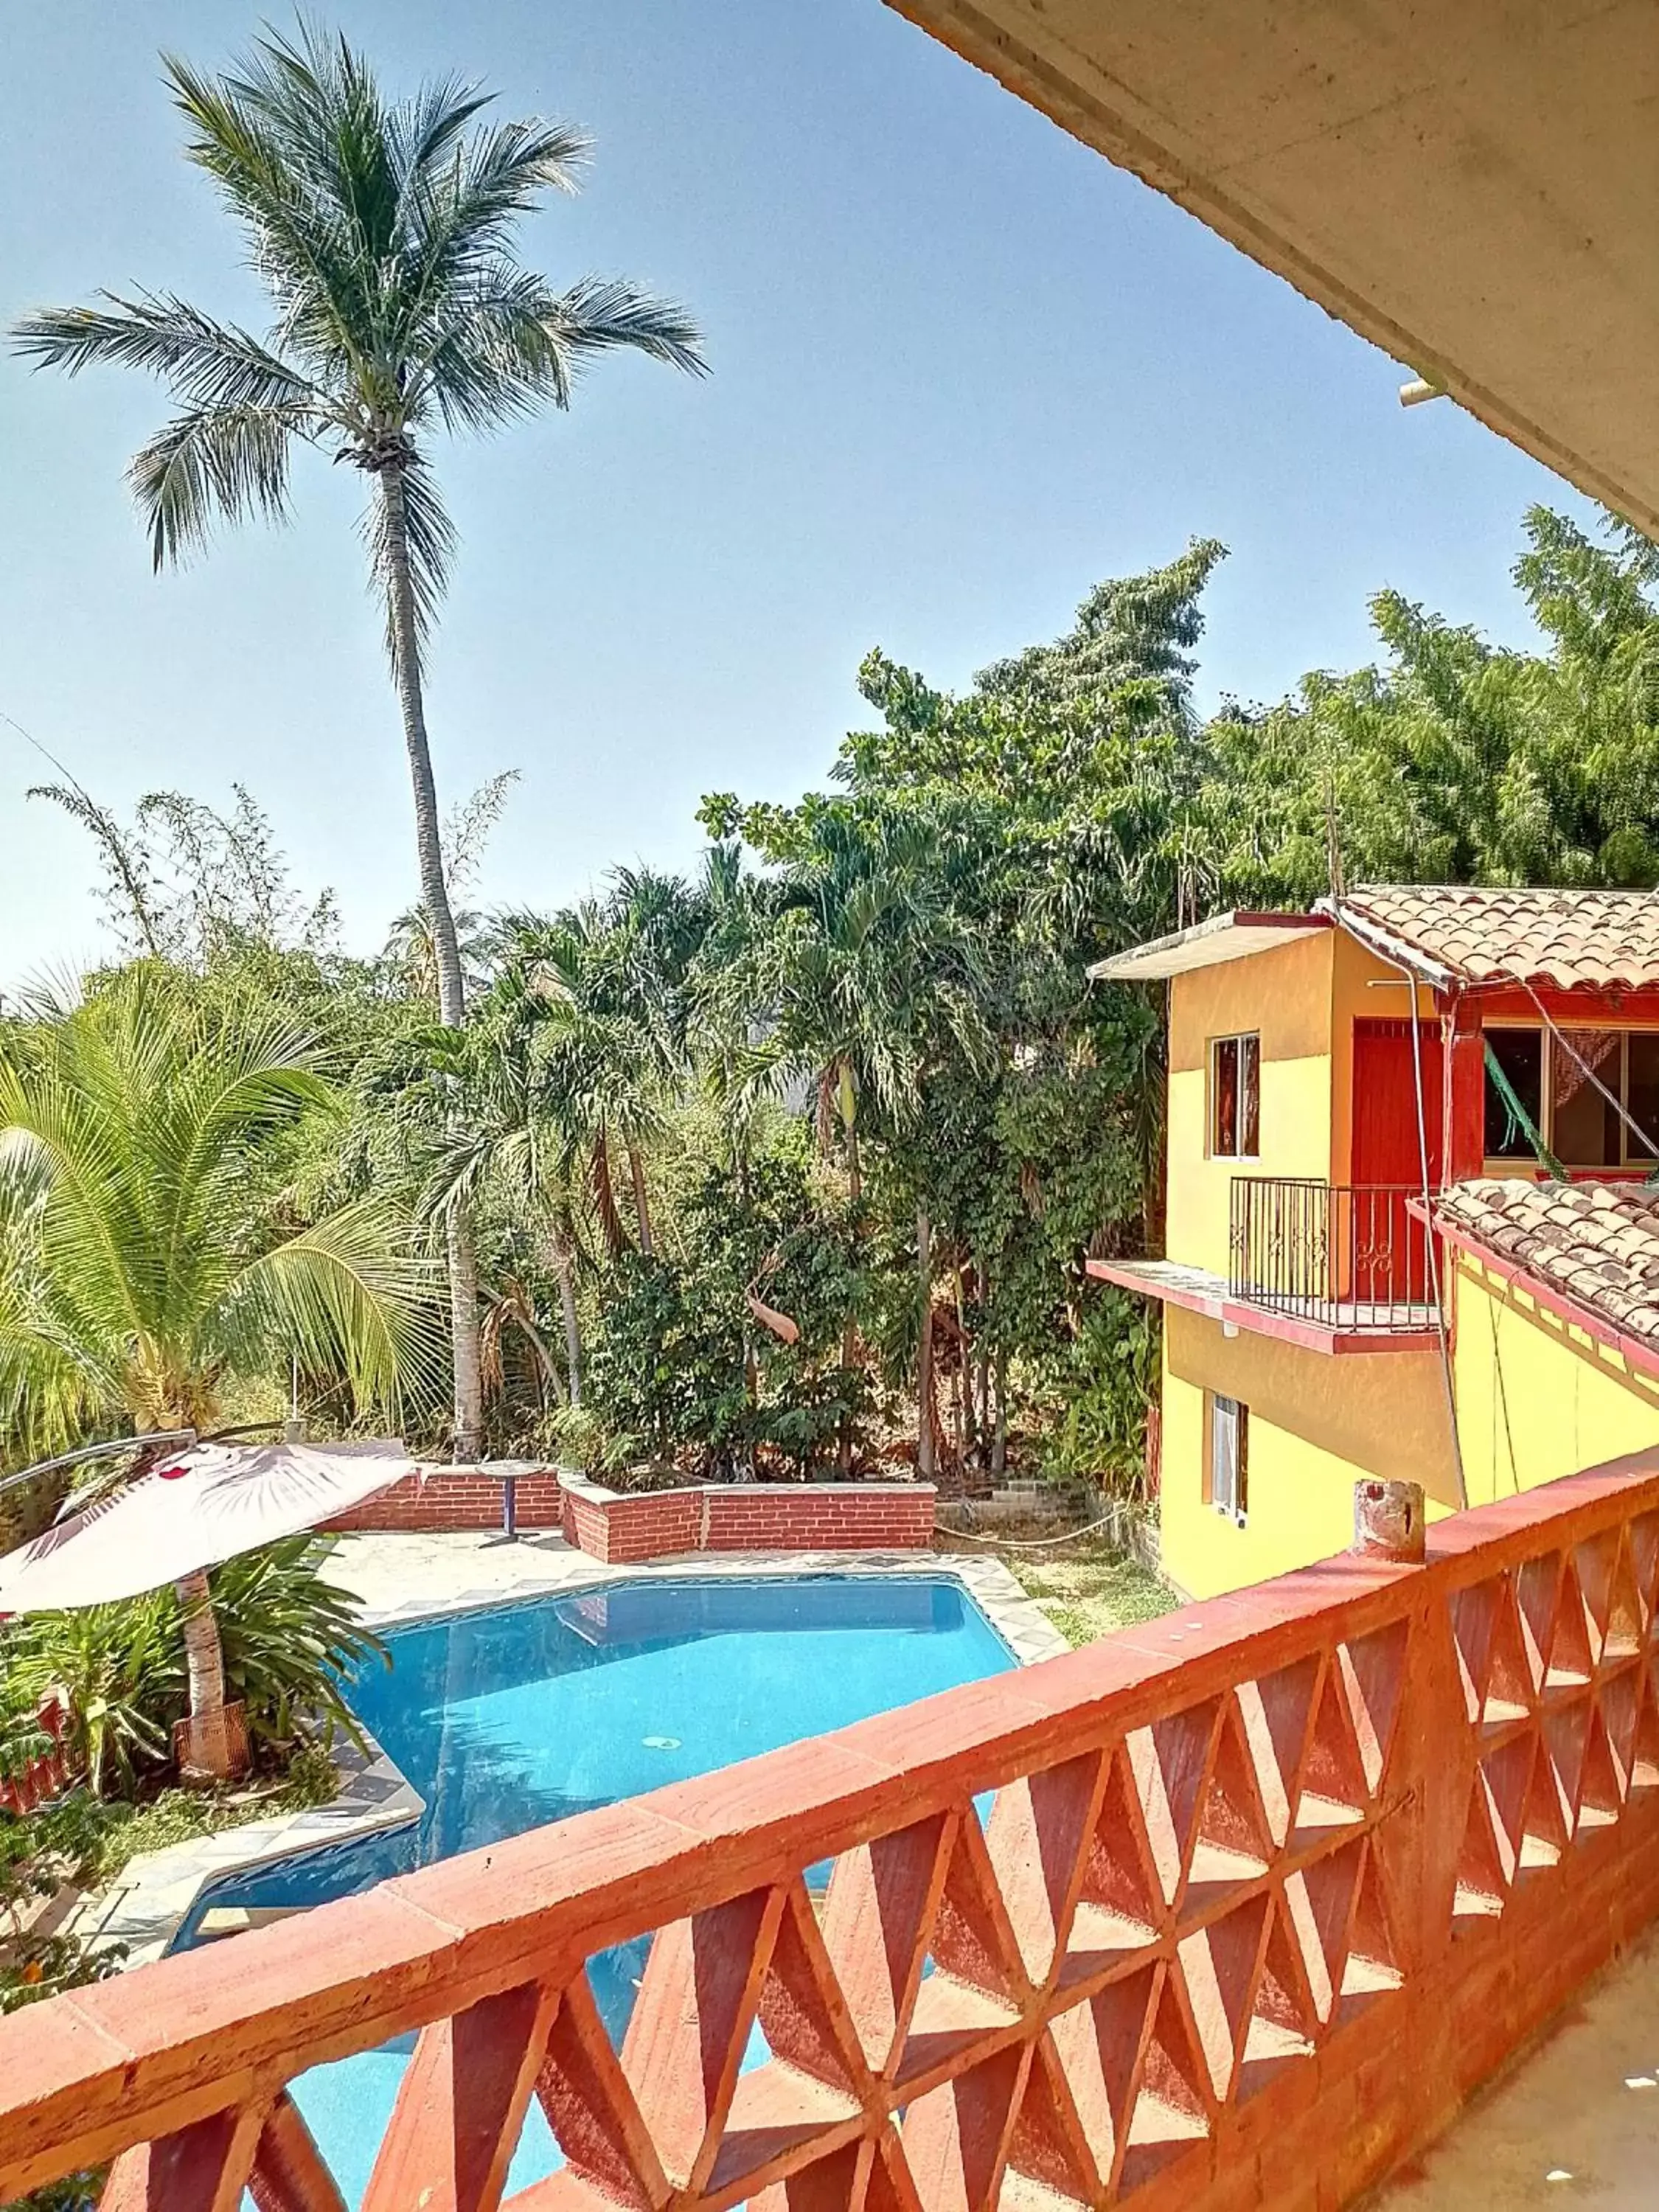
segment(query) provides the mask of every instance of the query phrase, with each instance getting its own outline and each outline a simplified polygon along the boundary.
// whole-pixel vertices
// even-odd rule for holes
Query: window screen
[[[1211,1080],[1212,1111],[1211,1150],[1214,1157],[1255,1158],[1260,1155],[1260,1036],[1249,1033],[1212,1041]]]
[[[1229,1397],[1216,1393],[1211,1398],[1209,1499],[1216,1510],[1242,1526],[1246,1519],[1248,1498],[1248,1407]]]

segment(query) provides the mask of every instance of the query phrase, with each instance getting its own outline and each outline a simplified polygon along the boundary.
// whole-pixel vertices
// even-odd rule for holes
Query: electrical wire
[[[1568,1040],[1567,1036],[1556,1026],[1527,977],[1516,974],[1515,978],[1527,993],[1553,1039],[1563,1048],[1584,1076],[1607,1103],[1611,1104],[1627,1130],[1633,1133],[1659,1164],[1659,1144],[1633,1120],[1620,1100],[1605,1085]]]

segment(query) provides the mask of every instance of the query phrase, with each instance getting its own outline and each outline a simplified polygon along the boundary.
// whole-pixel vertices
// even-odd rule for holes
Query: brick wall
[[[562,1529],[566,1540],[604,1563],[632,1564],[704,1550],[714,1552],[926,1549],[933,1540],[935,1492],[930,1485],[902,1484],[694,1486],[652,1492],[623,1493],[543,1468],[517,1479],[517,1522],[521,1529]],[[445,1468],[404,1480],[327,1525],[331,1530],[437,1533],[495,1529],[501,1526],[503,1484],[498,1473]]]
[[[708,1531],[703,1548],[712,1552],[731,1551],[927,1548],[932,1543],[935,1494],[931,1486],[906,1484],[728,1487],[707,1491]]]
[[[695,1488],[629,1495],[616,1494],[592,1486],[566,1482],[566,1495],[573,1510],[569,1540],[592,1556],[605,1562],[629,1564],[699,1550],[701,1547],[702,1492]]]
[[[438,1533],[499,1528],[502,1522],[503,1484],[500,1475],[462,1468],[445,1468],[404,1479],[325,1526],[339,1532],[372,1530]],[[521,1528],[556,1528],[562,1525],[562,1501],[558,1474],[550,1468],[518,1477],[517,1519]]]
[[[931,1486],[911,1484],[711,1485],[626,1495],[566,1476],[568,1540],[606,1563],[633,1563],[695,1552],[735,1553],[776,1551],[925,1549],[933,1542],[935,1492]]]

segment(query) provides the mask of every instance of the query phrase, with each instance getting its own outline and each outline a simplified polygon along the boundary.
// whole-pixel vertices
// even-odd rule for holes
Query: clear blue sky
[[[446,799],[512,766],[524,777],[489,854],[483,897],[552,904],[584,890],[616,861],[689,862],[704,791],[789,799],[823,779],[840,734],[864,717],[853,678],[872,643],[946,683],[1060,627],[1091,582],[1171,557],[1192,535],[1219,536],[1233,554],[1211,589],[1202,696],[1279,696],[1305,669],[1369,658],[1365,597],[1385,582],[1504,639],[1528,634],[1508,577],[1526,504],[1572,495],[1448,403],[1402,412],[1399,368],[872,0],[348,0],[332,16],[374,53],[388,82],[458,68],[499,87],[507,110],[574,116],[598,139],[588,189],[532,225],[526,248],[555,277],[623,270],[686,300],[703,322],[714,375],[702,386],[633,361],[596,373],[572,414],[443,456],[464,552],[433,669],[429,719]],[[352,527],[357,479],[317,460],[301,469],[292,530],[228,537],[192,570],[153,580],[121,471],[166,403],[145,380],[108,371],[73,382],[0,364],[0,709],[31,728],[111,805],[161,784],[221,803],[236,776],[269,808],[303,887],[337,887],[352,945],[368,950],[413,890],[412,843],[402,745]],[[228,225],[184,161],[155,63],[163,46],[210,65],[228,58],[262,12],[230,0],[60,0],[8,12],[8,127],[0,139],[0,315],[129,284],[166,287],[245,319],[258,309]],[[98,947],[92,855],[75,827],[22,794],[42,765],[0,726],[0,985]]]

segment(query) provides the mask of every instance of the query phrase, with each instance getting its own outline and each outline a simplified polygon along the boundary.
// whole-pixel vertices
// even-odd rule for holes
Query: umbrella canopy
[[[198,1445],[0,1559],[0,1616],[77,1607],[136,1596],[264,1544],[316,1528],[415,1471],[413,1462],[401,1442],[319,1444],[285,1442],[258,1446]]]

